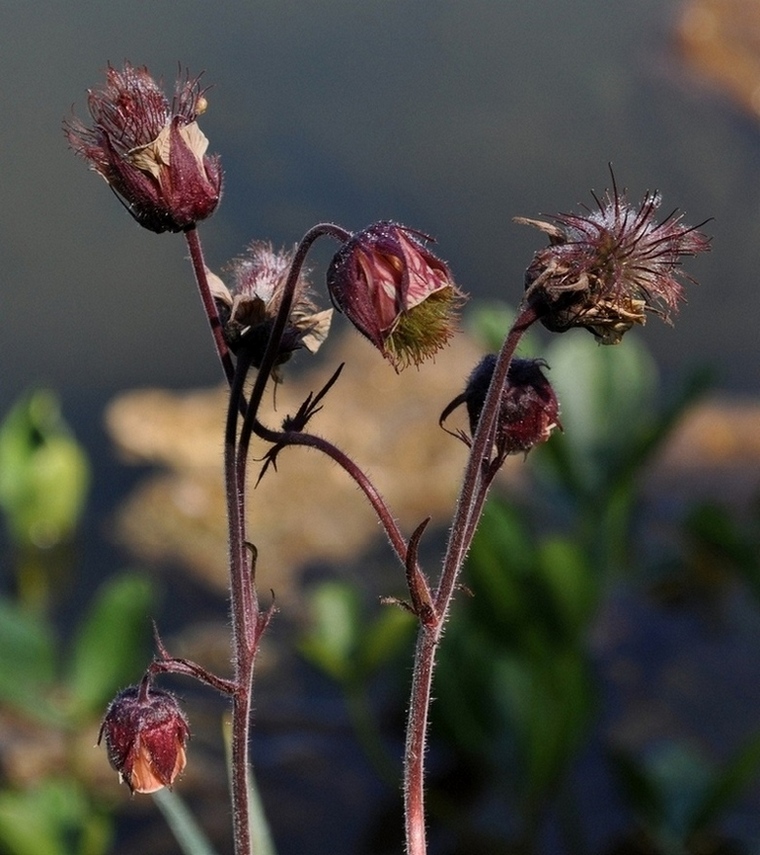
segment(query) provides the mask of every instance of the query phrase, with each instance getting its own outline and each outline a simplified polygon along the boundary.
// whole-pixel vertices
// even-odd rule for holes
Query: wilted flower
[[[217,305],[226,342],[232,352],[236,353],[243,347],[249,349],[254,367],[260,367],[275,319],[281,306],[283,291],[293,260],[293,252],[274,251],[270,243],[255,241],[249,245],[246,256],[236,259],[229,266],[233,286],[229,290],[220,278],[208,270],[209,285]],[[313,354],[317,351],[329,332],[332,310],[319,311],[309,295],[310,285],[303,269],[297,280],[289,317],[280,345],[276,366],[287,361],[295,350],[305,348]]]
[[[633,324],[644,324],[646,311],[657,314],[667,321],[684,298],[680,277],[690,279],[680,268],[681,259],[709,249],[709,239],[695,227],[688,227],[681,222],[682,216],[675,211],[659,223],[654,219],[661,202],[660,194],[647,192],[638,211],[632,207],[613,182],[613,191],[596,200],[597,208],[584,214],[561,214],[553,217],[554,223],[515,217],[516,222],[537,227],[549,236],[549,247],[537,252],[525,274],[526,300],[538,310],[542,323],[551,331],[562,332],[575,326],[585,327],[604,344],[616,344]]]
[[[553,389],[541,369],[547,366],[543,359],[525,359],[513,357],[508,370],[497,417],[494,444],[497,460],[501,463],[507,455],[523,452],[527,453],[532,447],[548,440],[553,430],[559,426],[559,405]],[[452,411],[464,403],[467,409],[471,437],[476,432],[496,364],[496,355],[490,354],[484,357],[472,372],[467,382],[465,391],[450,403],[441,416],[441,425]],[[470,440],[463,434],[458,435],[469,444]]]
[[[145,67],[134,67],[127,62],[121,71],[109,66],[105,89],[88,91],[88,107],[94,123],[90,128],[76,119],[65,125],[65,132],[74,151],[86,159],[111,187],[137,222],[155,232],[182,231],[211,215],[219,202],[221,190],[221,171],[218,156],[206,156],[208,142],[195,120],[208,106],[198,79],[186,77],[177,81],[174,98],[171,104]]]
[[[189,735],[189,725],[175,697],[167,692],[142,686],[131,686],[118,694],[110,703],[100,729],[98,743],[105,738],[109,762],[132,792],[152,793],[166,786],[171,787],[175,779],[184,769],[186,762],[185,746]]]
[[[328,289],[335,304],[399,371],[411,363],[419,364],[444,346],[455,331],[456,313],[464,298],[454,283],[447,265],[427,249],[423,241],[431,239],[417,231],[391,222],[381,221],[352,236],[333,258],[327,274]]]

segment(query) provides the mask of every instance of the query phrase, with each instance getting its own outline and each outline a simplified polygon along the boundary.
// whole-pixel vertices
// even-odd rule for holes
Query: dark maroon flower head
[[[559,426],[559,406],[554,390],[542,371],[547,365],[543,359],[523,359],[514,357],[510,364],[501,400],[494,443],[497,456],[501,461],[508,455],[528,451],[536,445],[548,440],[553,430]],[[483,358],[470,375],[463,397],[467,409],[471,436],[475,434],[496,363],[496,355],[490,354]]]
[[[682,223],[682,215],[675,211],[658,223],[655,216],[661,202],[660,193],[646,193],[638,210],[629,204],[624,192],[619,192],[613,177],[613,190],[596,199],[597,208],[581,214],[561,214],[553,217],[554,223],[515,217],[516,222],[537,227],[549,236],[549,247],[537,252],[525,274],[526,301],[538,309],[542,323],[552,331],[563,332],[572,327],[585,327],[604,344],[616,344],[633,324],[645,324],[647,310],[668,321],[684,297],[682,279],[692,279],[681,270],[681,259],[709,250],[709,239],[695,227],[689,227]]]
[[[230,288],[216,275],[207,270],[210,287],[216,302],[226,342],[231,351],[236,354],[244,347],[249,349],[254,367],[260,367],[275,319],[280,311],[284,290],[294,257],[293,252],[283,250],[275,251],[270,243],[255,240],[249,246],[245,256],[235,259],[228,265]],[[319,311],[310,294],[311,289],[307,271],[302,268],[295,286],[288,321],[284,330],[277,360],[278,365],[287,361],[294,351],[304,347],[312,353],[316,352],[328,334],[333,310]]]
[[[170,787],[184,768],[186,763],[185,745],[189,736],[189,724],[175,697],[167,692],[142,686],[131,686],[118,694],[110,703],[100,729],[98,743],[105,738],[109,762],[133,793],[152,793],[165,786]]]
[[[206,156],[208,141],[198,127],[197,118],[206,109],[207,103],[198,78],[183,77],[177,81],[173,103],[169,102],[160,87],[145,68],[126,63],[121,71],[108,66],[106,88],[88,91],[88,106],[93,121],[90,127],[75,118],[64,127],[70,146],[105,179],[137,222],[154,232],[183,231],[211,215],[217,207],[221,193],[221,171],[218,156]]]
[[[456,330],[456,316],[464,297],[454,283],[447,265],[428,250],[424,242],[431,239],[417,231],[392,222],[380,221],[353,235],[332,259],[327,276],[328,289],[335,306],[343,312],[360,332],[367,337],[398,371],[412,363],[418,365],[445,345]]]

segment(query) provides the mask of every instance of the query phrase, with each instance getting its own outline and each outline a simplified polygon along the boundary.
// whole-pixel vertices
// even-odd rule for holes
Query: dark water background
[[[96,176],[67,150],[60,123],[72,110],[85,117],[85,89],[101,84],[106,62],[144,64],[171,83],[178,65],[206,73],[210,106],[201,125],[224,162],[225,194],[219,212],[201,229],[210,265],[217,269],[255,237],[289,245],[317,221],[333,220],[353,230],[379,218],[394,218],[436,236],[461,285],[475,297],[519,301],[524,268],[541,240],[537,233],[511,223],[512,216],[567,211],[609,185],[609,162],[634,199],[656,187],[664,193],[663,214],[678,205],[692,224],[712,216],[713,252],[688,267],[699,280],[673,331],[652,321],[645,334],[669,383],[697,364],[713,365],[720,390],[755,396],[760,374],[758,270],[760,266],[760,130],[754,121],[693,81],[672,52],[672,24],[679,4],[654,0],[428,0],[210,2],[206,0],[146,0],[29,4],[8,0],[0,8],[2,102],[0,192],[0,414],[30,384],[48,383],[62,392],[65,414],[93,457],[96,482],[81,561],[85,578],[93,581],[125,560],[103,536],[103,520],[139,474],[116,466],[100,423],[102,405],[119,390],[144,385],[187,387],[218,382],[220,375],[189,272],[181,237],[152,235],[135,225]],[[602,780],[587,778],[603,829],[616,809]],[[61,619],[78,614],[87,591],[71,591],[61,602]],[[173,605],[202,610],[203,596],[189,584]],[[305,851],[303,839],[287,845],[289,826],[284,822],[285,851]],[[340,848],[356,829],[352,828],[329,838]],[[212,602],[209,613],[224,617],[224,602]],[[344,805],[354,785],[342,781]],[[272,739],[262,749],[277,752]]]
[[[86,87],[101,85],[106,62],[143,64],[172,84],[179,62],[213,85],[202,127],[223,159],[227,190],[217,215],[202,228],[210,265],[217,269],[255,237],[288,245],[319,220],[334,220],[353,230],[379,218],[394,218],[434,235],[463,288],[475,296],[519,300],[524,269],[541,236],[511,222],[511,217],[572,209],[609,185],[608,162],[635,199],[654,187],[664,194],[663,214],[678,205],[692,224],[713,216],[714,251],[690,266],[702,285],[691,290],[675,333],[653,322],[647,336],[668,376],[676,376],[695,361],[714,363],[723,389],[754,394],[760,365],[757,339],[760,193],[757,171],[760,134],[755,123],[694,83],[672,52],[672,24],[679,4],[654,0],[532,0],[332,2],[175,2],[140,2],[120,4],[73,2],[45,4],[3,3],[0,15],[3,117],[0,133],[0,249],[3,273],[0,336],[0,405],[29,383],[48,382],[63,390],[107,390],[147,384],[187,386],[217,381],[218,371],[196,302],[180,237],[150,235],[131,222],[102,183],[69,153],[59,127],[72,108],[84,117]]]

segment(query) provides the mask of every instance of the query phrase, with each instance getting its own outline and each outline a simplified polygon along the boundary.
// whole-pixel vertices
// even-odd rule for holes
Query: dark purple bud
[[[534,446],[547,440],[555,428],[559,427],[559,405],[553,389],[541,369],[547,366],[543,359],[523,359],[514,357],[511,361],[501,399],[494,444],[498,456],[503,459],[506,455],[529,451]],[[476,431],[496,363],[496,356],[491,354],[484,357],[470,375],[463,397],[468,412],[471,435]]]
[[[170,787],[186,765],[186,743],[189,736],[189,724],[175,697],[169,693],[142,685],[129,687],[118,694],[110,703],[100,729],[98,744],[105,738],[109,762],[132,792],[152,793],[165,786]]]

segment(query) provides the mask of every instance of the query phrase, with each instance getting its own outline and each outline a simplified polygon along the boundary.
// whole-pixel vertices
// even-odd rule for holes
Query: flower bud
[[[100,729],[98,744],[105,738],[109,762],[133,793],[152,793],[166,786],[171,787],[176,778],[184,769],[186,762],[185,746],[189,735],[189,724],[175,697],[170,693],[140,685],[129,687],[118,694],[110,703]]]
[[[511,361],[501,399],[494,443],[497,455],[501,459],[510,454],[529,451],[532,447],[549,439],[553,430],[559,426],[559,405],[553,389],[541,369],[547,365],[543,359],[523,359],[514,357]],[[463,395],[468,414],[471,434],[475,434],[496,363],[496,355],[490,354],[483,358],[470,375]]]
[[[516,222],[534,226],[548,234],[550,246],[536,253],[525,275],[526,300],[538,310],[541,321],[551,331],[562,332],[573,327],[585,327],[603,344],[617,344],[634,324],[644,325],[647,312],[655,313],[667,321],[684,298],[680,277],[690,279],[680,268],[681,258],[709,250],[709,239],[696,228],[685,226],[675,211],[658,224],[654,218],[662,200],[658,193],[646,193],[638,210],[629,204],[624,193],[619,192],[613,178],[613,191],[596,200],[598,208],[585,214],[556,214],[553,223],[515,217]]]
[[[177,80],[174,99],[171,105],[145,67],[136,68],[127,62],[121,71],[109,66],[104,90],[89,90],[87,103],[94,123],[89,128],[75,118],[63,128],[74,151],[88,161],[91,167],[103,177],[138,223],[154,232],[183,231],[211,215],[217,207],[221,192],[221,171],[218,157],[206,157],[208,141],[197,125],[196,119],[206,108],[207,102],[197,78]]]
[[[455,331],[457,311],[464,298],[454,283],[447,266],[425,247],[423,240],[431,240],[421,233],[395,223],[383,221],[374,224],[352,236],[332,259],[327,276],[328,289],[337,308],[342,311],[360,332],[367,337],[399,371],[411,363],[418,365],[445,345]]]

